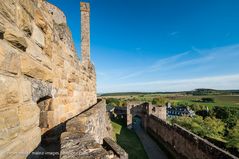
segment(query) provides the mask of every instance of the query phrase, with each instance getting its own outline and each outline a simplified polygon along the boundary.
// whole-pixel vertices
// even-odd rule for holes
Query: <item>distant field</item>
[[[172,99],[174,97],[171,97],[172,102],[173,101],[179,103],[183,103],[196,104],[208,106],[210,107],[215,106],[226,106],[235,107],[239,106],[239,96],[235,95],[218,95],[214,96],[185,96],[177,97],[174,99]],[[197,100],[199,100],[204,97],[208,97],[216,99],[214,103],[207,103],[201,102],[197,102]]]
[[[152,101],[153,98],[162,97],[166,98],[168,101],[176,103],[180,103],[197,104],[207,106],[210,108],[213,106],[224,106],[235,107],[239,107],[239,95],[208,95],[200,96],[188,95],[181,93],[173,93],[165,94],[167,93],[150,94],[146,94],[140,93],[142,94],[129,94],[131,95],[124,94],[118,95],[102,96],[105,98],[113,98],[129,100],[136,100],[149,102]],[[205,97],[209,97],[214,99],[215,101],[216,102],[212,103],[199,102],[200,99]]]

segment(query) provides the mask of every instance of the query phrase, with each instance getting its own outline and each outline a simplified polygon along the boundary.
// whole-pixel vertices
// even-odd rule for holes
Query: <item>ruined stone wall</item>
[[[94,67],[90,61],[84,64],[78,60],[72,40],[71,32],[67,26],[65,14],[56,7],[42,0],[0,0],[0,159],[11,158],[24,158],[39,144],[42,134],[53,127],[66,120],[73,117],[96,103],[96,79]]]
[[[166,106],[160,106],[149,104],[148,109],[147,115],[148,113],[148,115],[152,115],[157,117],[163,120],[166,120],[167,116],[167,113]]]
[[[164,143],[165,146],[174,153],[175,153],[176,158],[200,159],[236,159],[238,158],[225,151],[217,147],[211,143],[205,140],[176,124],[172,125],[171,125],[160,119],[152,115],[148,117],[147,129],[148,133],[161,143]]]
[[[112,128],[108,114],[106,111],[106,105],[105,100],[99,102],[88,110],[85,111],[79,115],[73,118],[66,122],[66,132],[61,134],[61,142],[60,159],[70,159],[74,158],[81,159],[95,159],[97,158],[102,159],[119,159],[117,158],[127,159],[128,157],[127,153],[118,145],[112,140]]]
[[[145,128],[147,124],[146,120],[147,121],[148,116],[153,115],[163,120],[166,120],[166,115],[167,115],[166,111],[166,107],[164,106],[158,107],[160,106],[154,105],[153,105],[150,103],[139,101],[129,101],[127,104],[127,126],[128,128],[132,128],[132,121],[133,117],[137,116],[141,117],[143,124]]]
[[[146,113],[146,107],[147,103],[145,106],[145,102],[137,101],[131,101],[127,102],[127,126],[130,130],[132,127],[133,117],[138,116],[142,118],[143,118],[145,113]]]
[[[103,142],[103,138],[108,137],[112,138],[113,134],[112,133],[112,128],[108,113],[106,111],[106,105],[105,100],[101,100],[103,101],[99,101],[98,103],[88,110],[87,110],[75,117],[66,122],[66,128],[67,132],[79,132],[89,134],[91,134],[96,141],[98,143],[102,144]]]

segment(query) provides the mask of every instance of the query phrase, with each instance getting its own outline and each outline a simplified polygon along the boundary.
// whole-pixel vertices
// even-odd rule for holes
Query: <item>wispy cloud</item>
[[[187,55],[191,53],[191,51],[186,51],[188,52],[184,52],[173,56],[167,58],[161,59],[157,61],[152,65],[149,68],[149,72],[154,72],[159,70],[163,67],[165,66],[169,67],[167,66],[171,66],[176,63],[177,63],[177,61],[181,59]]]
[[[213,64],[214,61],[218,60],[222,60],[222,61],[229,58],[235,58],[239,57],[239,44],[235,45],[227,46],[201,50],[194,47],[190,50],[183,53],[180,53],[176,55],[169,57],[161,59],[149,66],[146,66],[145,69],[139,71],[135,71],[131,73],[126,74],[120,77],[121,80],[137,77],[143,75],[147,75],[147,73],[159,72],[164,71],[171,71],[175,69],[179,69],[183,67],[197,68],[194,66],[198,66],[208,64]]]
[[[117,92],[138,91],[179,91],[192,90],[196,88],[202,88],[223,89],[239,89],[239,74],[232,74],[234,75],[217,76],[194,78],[189,79],[171,80],[165,80],[151,81],[145,82],[131,83],[115,85],[107,85],[102,88],[103,92]]]
[[[168,35],[173,36],[177,35],[181,32],[176,31],[174,32],[172,32]]]
[[[155,72],[155,71],[159,70],[160,67],[165,65],[170,64],[177,61],[179,59],[188,54],[189,54],[189,52],[186,52],[173,56],[166,58],[156,61],[153,65],[149,66],[142,70],[131,73],[124,75],[118,79],[126,79],[139,76],[145,73]]]

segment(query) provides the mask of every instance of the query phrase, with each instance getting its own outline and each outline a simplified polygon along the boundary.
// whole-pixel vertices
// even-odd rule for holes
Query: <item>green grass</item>
[[[129,159],[148,159],[148,157],[137,135],[132,131],[128,129],[127,128],[125,124],[122,123],[124,122],[117,120],[113,121],[112,120],[112,124],[114,132],[114,138],[121,147],[128,153],[129,157]]]

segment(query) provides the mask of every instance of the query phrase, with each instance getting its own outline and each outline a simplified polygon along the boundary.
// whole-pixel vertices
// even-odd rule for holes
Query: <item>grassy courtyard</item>
[[[139,139],[136,134],[132,131],[128,129],[127,128],[125,124],[121,121],[119,120],[115,120],[111,122],[113,123],[112,124],[114,133],[114,138],[121,147],[128,153],[129,157],[129,159],[148,159],[148,157]]]

